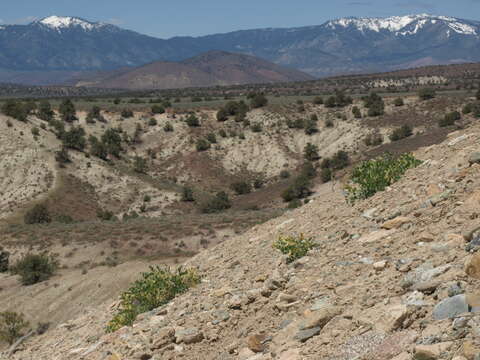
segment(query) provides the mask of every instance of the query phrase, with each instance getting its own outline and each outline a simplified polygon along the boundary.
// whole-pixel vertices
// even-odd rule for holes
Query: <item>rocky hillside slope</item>
[[[413,359],[473,359],[480,351],[478,340],[480,326],[478,285],[480,277],[478,220],[480,209],[478,146],[480,126],[476,124],[451,134],[442,143],[417,150],[414,155],[424,162],[417,168],[409,170],[401,180],[384,191],[352,206],[345,201],[340,183],[319,185],[315,197],[304,206],[230,239],[192,258],[185,265],[195,267],[203,277],[202,283],[165,306],[139,317],[134,325],[106,335],[103,330],[118,304],[114,303],[88,310],[84,314],[22,344],[9,359],[123,359],[278,359],[282,360],[321,359],[341,360],[354,359],[402,360]],[[278,236],[301,233],[313,238],[318,247],[306,256],[288,265],[283,256],[271,246]]]

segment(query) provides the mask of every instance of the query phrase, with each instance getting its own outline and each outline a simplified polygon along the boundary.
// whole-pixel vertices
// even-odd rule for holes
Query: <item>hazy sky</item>
[[[143,33],[164,38],[182,35],[201,35],[245,29],[269,27],[286,27],[323,24],[328,19],[349,16],[379,16],[402,15],[416,13],[429,13],[459,17],[467,19],[480,20],[480,0],[322,0],[177,0],[171,1],[159,0],[2,0],[0,18],[3,24],[26,23],[49,15],[78,16],[88,20],[108,22]]]

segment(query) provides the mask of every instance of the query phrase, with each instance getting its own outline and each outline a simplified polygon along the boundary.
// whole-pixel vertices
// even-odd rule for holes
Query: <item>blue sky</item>
[[[402,15],[416,13],[429,13],[453,16],[480,21],[480,0],[327,0],[173,0],[53,0],[3,0],[0,20],[4,23],[28,23],[35,19],[51,15],[78,16],[88,20],[109,22],[126,28],[157,37],[166,38],[183,35],[201,35],[245,29],[269,27],[288,27],[320,24],[329,19],[348,16],[379,16]]]

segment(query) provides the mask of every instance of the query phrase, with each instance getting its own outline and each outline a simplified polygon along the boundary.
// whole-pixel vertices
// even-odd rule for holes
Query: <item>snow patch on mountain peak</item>
[[[478,35],[479,31],[479,26],[475,27],[471,22],[466,22],[456,18],[444,16],[437,16],[426,14],[420,14],[418,15],[395,16],[384,18],[343,18],[327,22],[326,26],[334,29],[340,27],[346,28],[352,26],[363,32],[367,30],[376,32],[385,31],[395,32],[398,35],[411,35],[416,33],[428,24],[435,24],[438,22],[443,22],[452,30],[460,34],[469,35]]]
[[[49,16],[37,22],[39,23],[53,29],[59,30],[61,29],[75,27],[80,27],[86,30],[92,30],[96,28],[100,27],[104,24],[96,23],[92,23],[82,19],[73,17]]]

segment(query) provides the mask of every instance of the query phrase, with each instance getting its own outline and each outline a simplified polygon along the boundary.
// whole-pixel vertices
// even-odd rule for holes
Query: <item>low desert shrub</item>
[[[8,311],[0,312],[0,340],[7,343],[11,345],[19,338],[24,335],[24,330],[29,326],[28,322],[24,319],[24,315],[19,313]]]
[[[24,220],[25,224],[41,224],[50,223],[51,221],[51,217],[49,213],[48,208],[43,204],[36,204],[32,209],[28,210],[24,216]]]
[[[311,250],[316,247],[316,245],[312,238],[306,238],[302,233],[298,236],[281,236],[274,242],[273,247],[281,252],[282,254],[287,255],[287,262],[290,263],[304,256]]]
[[[107,332],[113,332],[124,326],[131,326],[138,315],[150,311],[167,303],[173,299],[178,295],[184,293],[190,288],[201,282],[201,278],[195,269],[184,269],[180,268],[174,271],[167,267],[162,267],[156,266],[150,268],[150,271],[142,273],[141,278],[133,283],[128,290],[121,294],[119,309],[117,313],[108,324],[106,328]]]
[[[349,202],[353,203],[357,200],[361,199],[365,199],[372,196],[379,191],[383,191],[386,187],[399,180],[408,169],[416,167],[422,163],[422,162],[409,153],[404,154],[396,158],[392,155],[388,153],[380,157],[363,162],[353,170],[350,181],[351,185],[346,186],[347,198]]]
[[[58,262],[55,256],[44,253],[38,254],[28,253],[15,263],[10,270],[12,274],[20,276],[22,285],[32,285],[49,279],[56,271],[58,267]]]

